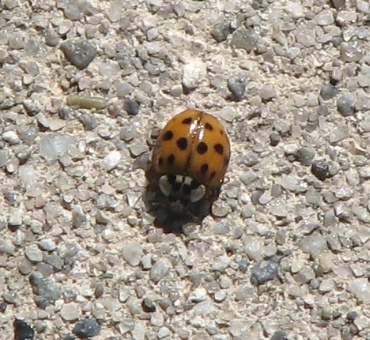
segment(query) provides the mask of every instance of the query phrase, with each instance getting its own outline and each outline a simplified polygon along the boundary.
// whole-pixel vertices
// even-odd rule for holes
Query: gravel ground
[[[0,5],[0,231],[0,339],[216,339],[281,339],[370,339],[370,201],[369,139],[370,135],[370,5],[366,0],[291,0],[169,1],[1,0]],[[158,132],[170,117],[186,108],[199,108],[215,115],[223,122],[231,138],[232,156],[221,195],[201,225],[184,225],[182,233],[168,233],[156,225],[143,200],[146,183],[143,168]]]

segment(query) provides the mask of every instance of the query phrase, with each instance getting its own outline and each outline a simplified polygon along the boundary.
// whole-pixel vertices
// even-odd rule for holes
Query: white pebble
[[[351,293],[355,295],[355,297],[363,303],[365,304],[369,304],[370,302],[370,284],[367,278],[357,278],[359,279],[355,279],[349,284],[348,289]]]
[[[7,131],[2,134],[2,139],[8,143],[12,145],[15,145],[19,143],[19,138],[16,132],[14,131]]]
[[[121,160],[121,156],[122,157],[120,152],[115,150],[116,151],[112,151],[104,158],[103,167],[106,171],[110,171],[117,167]]]
[[[122,247],[122,254],[125,261],[130,265],[134,267],[138,265],[140,262],[143,254],[143,250],[141,244],[137,242],[126,242]]]
[[[75,138],[72,136],[65,134],[56,134],[45,137],[41,139],[39,147],[40,153],[47,161],[57,160],[60,155],[69,150],[72,145],[76,143]]]
[[[80,312],[79,304],[74,302],[70,302],[72,303],[64,304],[60,312],[60,316],[61,316],[63,320],[68,321],[73,321],[78,320]]]
[[[192,60],[186,64],[183,69],[182,82],[185,88],[189,90],[193,90],[198,87],[200,81],[204,79],[206,73],[204,64],[202,61],[198,60]]]

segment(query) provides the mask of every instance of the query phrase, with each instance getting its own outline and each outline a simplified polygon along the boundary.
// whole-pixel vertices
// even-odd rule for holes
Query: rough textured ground
[[[370,99],[370,13],[368,1],[291,0],[165,1],[1,0],[0,5],[0,231],[0,339],[13,339],[15,329],[22,340],[33,326],[36,339],[68,339],[91,337],[95,339],[311,339],[370,339],[370,240],[369,167]],[[156,226],[142,199],[145,188],[144,164],[159,130],[170,117],[186,108],[198,108],[216,115],[225,125],[232,143],[232,157],[221,195],[202,225],[186,225],[182,234],[165,233]]]

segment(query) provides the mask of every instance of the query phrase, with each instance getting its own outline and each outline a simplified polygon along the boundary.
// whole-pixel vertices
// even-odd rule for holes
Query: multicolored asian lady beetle
[[[153,151],[151,167],[147,175],[150,185],[157,188],[162,197],[162,201],[170,210],[197,215],[197,208],[206,200],[209,207],[218,196],[230,158],[230,145],[228,137],[224,128],[216,117],[198,110],[185,110],[172,118],[160,133]]]

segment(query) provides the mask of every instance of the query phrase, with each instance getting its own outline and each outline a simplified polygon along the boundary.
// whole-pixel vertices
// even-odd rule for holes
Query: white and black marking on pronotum
[[[205,196],[206,192],[205,186],[196,181],[192,178],[188,176],[180,175],[162,175],[159,180],[159,187],[162,193],[172,202],[179,201],[182,203],[194,203],[200,201]]]

